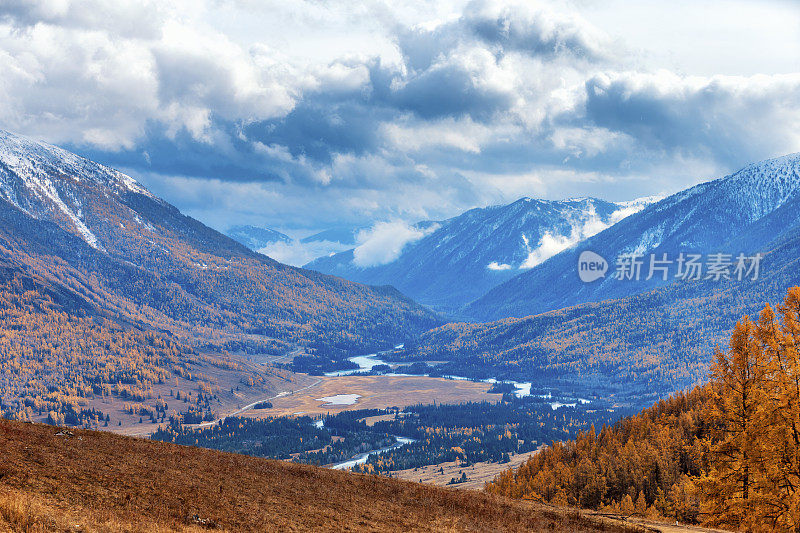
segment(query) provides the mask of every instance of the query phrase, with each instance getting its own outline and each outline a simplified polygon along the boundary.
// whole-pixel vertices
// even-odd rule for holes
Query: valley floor
[[[267,373],[266,382],[245,388],[240,382],[242,373],[216,369],[206,370],[220,390],[217,403],[213,405],[218,421],[228,416],[257,417],[306,415],[311,416],[335,414],[345,410],[396,407],[402,408],[413,404],[456,403],[481,401],[498,402],[502,394],[489,393],[490,385],[486,383],[419,376],[312,376],[266,366],[258,369],[261,374]],[[152,434],[161,424],[153,424],[146,419],[139,423],[139,415],[128,415],[122,412],[123,401],[115,397],[93,399],[87,406],[112,413],[112,423],[107,427],[97,428],[124,435],[144,437]],[[352,403],[332,404],[319,398],[337,397],[341,395],[357,395]],[[170,384],[153,386],[155,394],[170,400]],[[254,409],[255,404],[268,400],[274,407],[267,409]],[[253,363],[244,359],[238,361],[245,367],[254,367]],[[170,405],[181,410],[182,404],[171,401]],[[183,388],[191,388],[190,383]],[[45,417],[37,421],[43,422]]]
[[[265,416],[318,415],[335,414],[344,410],[398,407],[402,408],[411,405],[441,403],[462,403],[472,401],[483,401],[498,402],[502,394],[487,393],[491,385],[487,383],[418,376],[308,376],[304,374],[292,374],[292,376],[304,376],[303,381],[314,380],[316,385],[294,393],[286,394],[271,401],[273,407],[269,409],[251,411],[243,416]],[[356,394],[353,403],[332,404],[319,399]]]

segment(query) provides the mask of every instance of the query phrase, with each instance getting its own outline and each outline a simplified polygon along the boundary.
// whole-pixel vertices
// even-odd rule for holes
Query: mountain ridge
[[[236,225],[226,229],[225,234],[240,243],[246,246],[251,250],[258,251],[271,244],[278,243],[291,243],[292,239],[287,235],[273,229],[264,227],[249,225]]]
[[[354,264],[354,249],[312,261],[306,267],[361,282],[391,284],[422,303],[449,313],[457,313],[458,308],[495,286],[543,260],[549,255],[600,230],[649,203],[651,198],[630,202],[615,203],[593,198],[568,199],[553,201],[523,197],[509,204],[470,209],[455,217],[437,223],[438,228],[427,223],[420,238],[404,247],[400,256],[386,264],[362,267]]]
[[[525,316],[594,301],[628,296],[668,284],[657,277],[633,283],[618,281],[613,277],[614,259],[624,253],[655,254],[660,257],[665,253],[674,261],[681,252],[706,254],[722,252],[735,256],[739,253],[753,254],[765,243],[784,233],[800,220],[800,216],[785,207],[800,200],[800,154],[790,154],[749,165],[730,175],[697,185],[656,202],[575,246],[556,255],[534,268],[494,288],[464,308],[464,315],[479,321]],[[578,255],[586,249],[598,253],[608,261],[610,270],[606,277],[594,283],[582,283],[577,276]]]

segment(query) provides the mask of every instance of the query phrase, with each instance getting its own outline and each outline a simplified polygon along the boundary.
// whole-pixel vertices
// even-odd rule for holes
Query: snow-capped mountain
[[[290,237],[278,231],[268,228],[260,227],[249,225],[238,225],[230,227],[225,234],[254,251],[258,251],[269,245],[277,243],[284,243],[288,244],[293,241]]]
[[[391,289],[366,287],[337,278],[281,264],[244,246],[180,212],[124,174],[61,149],[0,130],[0,264],[74,295],[74,299],[84,301],[87,309],[126,324],[167,330],[186,339],[239,349],[248,345],[273,351],[302,343],[321,353],[371,349],[387,345],[438,322],[434,315]]]
[[[564,251],[531,270],[495,288],[466,308],[466,315],[479,320],[521,317],[583,303],[623,297],[675,282],[680,254],[699,254],[704,265],[714,253],[729,255],[734,259],[741,253],[751,257],[769,243],[797,233],[796,225],[800,222],[800,153],[752,164],[729,176],[695,186],[657,202],[588,239],[575,248]],[[577,272],[579,255],[586,250],[597,253],[608,261],[609,271],[605,277],[589,283],[582,283]],[[644,254],[641,280],[617,279],[615,275],[616,262],[620,254]],[[672,262],[665,281],[661,272],[647,281],[650,254]]]
[[[90,209],[84,209],[84,199],[89,190],[101,191],[103,195],[117,195],[132,192],[153,198],[148,191],[129,176],[51,145],[35,142],[23,137],[0,130],[0,198],[38,219],[54,222],[66,230],[78,235],[94,248],[103,248],[98,239],[87,224],[92,216]]]
[[[571,246],[640,210],[655,199],[644,199],[632,202],[614,203],[592,198],[582,198],[553,201],[523,198],[507,205],[472,209],[454,218],[436,223],[422,223],[415,226],[421,238],[405,246],[398,258],[386,264],[362,267],[353,262],[356,248],[306,264],[308,268],[369,284],[390,284],[424,304],[446,312],[452,312],[497,285],[533,267],[559,251]]]

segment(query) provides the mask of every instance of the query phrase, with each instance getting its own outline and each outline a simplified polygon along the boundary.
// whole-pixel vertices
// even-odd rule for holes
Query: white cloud
[[[523,240],[528,251],[528,255],[519,268],[522,269],[530,269],[540,264],[549,258],[583,240],[582,233],[582,228],[574,228],[569,236],[554,234],[547,232],[543,234],[536,248],[531,248],[528,240],[526,236],[522,236]]]
[[[370,267],[390,263],[399,257],[405,246],[418,240],[436,229],[435,224],[423,231],[400,221],[393,222],[378,222],[370,229],[361,231],[357,236],[358,245],[353,252],[353,263],[359,267]]]
[[[90,143],[101,148],[131,147],[144,133],[145,120],[158,110],[157,89],[158,83],[153,74],[153,62],[148,50],[134,40],[115,39],[101,32],[41,25],[22,31],[0,23],[0,123],[6,128],[34,134],[58,142]]]
[[[494,136],[494,130],[488,126],[476,123],[469,118],[459,119],[459,120],[449,117],[438,121],[420,124],[415,122],[406,125],[402,122],[386,123],[382,125],[383,134],[392,145],[399,150],[412,151],[430,150],[432,148],[451,148],[465,152],[477,154],[481,152],[481,144]]]
[[[554,147],[559,150],[569,153],[568,157],[578,159],[585,157],[595,157],[613,148],[621,142],[630,142],[631,138],[621,133],[608,130],[604,128],[583,127],[579,128],[566,127],[554,131],[551,139]]]
[[[493,44],[501,45],[508,49],[521,51],[534,54],[559,54],[570,53],[581,57],[602,58],[608,56],[610,40],[604,32],[573,12],[565,10],[562,3],[559,10],[552,8],[545,3],[535,3],[524,1],[496,2],[484,0],[472,2],[465,16],[466,22],[479,37]]]
[[[108,150],[131,149],[144,139],[149,123],[159,124],[172,136],[185,129],[195,139],[211,142],[211,118],[247,122],[285,115],[293,106],[300,86],[310,81],[291,69],[290,65],[269,65],[264,62],[265,47],[243,48],[223,34],[191,21],[173,10],[159,8],[162,3],[74,1],[26,2],[0,8],[0,126],[60,143],[66,142]]]
[[[279,242],[272,243],[258,251],[263,254],[266,255],[279,262],[295,266],[302,266],[320,257],[328,256],[348,249],[348,246],[340,243],[325,241],[318,241],[307,243],[303,243],[294,239],[291,243]]]
[[[164,14],[164,3],[155,0],[4,0],[1,13],[12,19],[22,27],[31,27],[39,24],[43,24],[88,30],[109,30],[124,37],[145,38],[157,36],[160,29],[160,19]]]
[[[350,5],[312,0],[289,2],[242,0],[10,0],[0,3],[0,127],[58,143],[76,145],[94,158],[146,177],[151,190],[171,192],[166,199],[217,227],[254,218],[272,225],[324,228],[343,219],[359,227],[380,220],[444,219],[471,207],[511,201],[520,196],[561,197],[589,194],[615,200],[675,190],[731,171],[753,160],[800,150],[797,10],[787,2],[765,0],[756,7],[734,0],[738,9],[725,9],[729,2],[681,2],[677,15],[652,0],[621,10],[618,1],[455,0],[437,3],[376,1]],[[532,245],[533,263],[574,240],[571,235],[553,235]],[[367,262],[381,259],[366,248]]]
[[[500,271],[509,270],[513,268],[511,265],[504,263],[499,263],[496,261],[491,261],[487,266],[488,270]]]
[[[602,28],[610,35],[624,42],[634,63],[644,64],[651,68],[660,67],[692,75],[712,76],[717,74],[748,75],[797,71],[797,59],[800,55],[800,10],[794,0],[722,0],[718,1],[674,0],[667,2],[660,0],[590,0],[582,2],[581,14],[594,25]]]

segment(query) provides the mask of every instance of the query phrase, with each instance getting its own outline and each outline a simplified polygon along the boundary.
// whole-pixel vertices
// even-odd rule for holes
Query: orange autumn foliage
[[[750,531],[797,531],[800,527],[800,287],[791,288],[777,314],[767,305],[755,323],[746,317],[737,324],[727,351],[717,351],[709,383],[658,402],[638,415],[620,421],[614,426],[582,434],[572,442],[556,443],[530,459],[516,471],[509,470],[487,485],[488,492],[519,498],[590,507],[630,515],[642,515]]]

